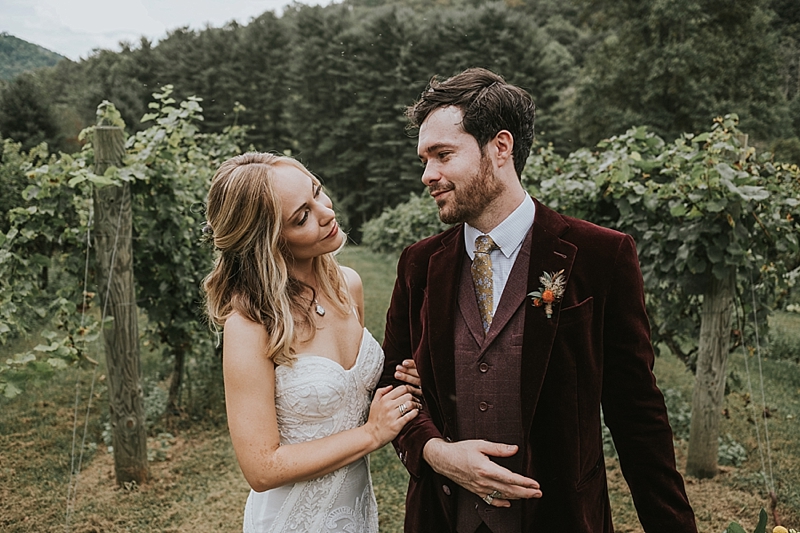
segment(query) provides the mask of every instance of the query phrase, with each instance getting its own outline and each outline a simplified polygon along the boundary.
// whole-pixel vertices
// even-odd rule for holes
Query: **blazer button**
[[[443,492],[448,496],[452,495],[451,494],[451,490],[448,485],[443,485],[442,488]]]
[[[480,402],[479,407],[480,411],[484,412],[488,410],[489,407],[487,403],[485,402]]]
[[[488,364],[484,362],[479,365],[479,368],[480,372],[485,373],[488,371],[489,367],[489,365]]]

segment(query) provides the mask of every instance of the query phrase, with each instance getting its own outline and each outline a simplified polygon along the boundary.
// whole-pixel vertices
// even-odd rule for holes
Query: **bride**
[[[213,177],[207,203],[208,226],[218,257],[204,283],[209,319],[223,328],[223,369],[229,430],[239,466],[252,489],[245,505],[243,532],[378,532],[377,509],[369,472],[368,455],[391,441],[405,424],[417,416],[420,406],[410,386],[375,388],[383,367],[383,351],[364,325],[362,281],[354,270],[338,265],[333,254],[344,245],[346,237],[337,224],[330,200],[317,179],[295,159],[271,154],[249,152],[224,162]],[[417,374],[412,362],[405,362],[406,382],[415,383]]]

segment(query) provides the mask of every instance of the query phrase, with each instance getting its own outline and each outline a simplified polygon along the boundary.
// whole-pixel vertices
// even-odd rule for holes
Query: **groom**
[[[696,532],[695,519],[676,468],[671,433],[664,401],[651,372],[654,360],[635,245],[630,236],[556,213],[526,194],[519,180],[533,140],[534,105],[528,93],[485,69],[470,69],[444,81],[433,80],[418,102],[406,111],[412,125],[419,128],[418,153],[424,165],[422,180],[436,201],[442,221],[457,226],[406,248],[399,259],[397,279],[388,313],[384,345],[387,360],[381,384],[394,383],[401,360],[414,357],[421,379],[426,408],[402,431],[393,444],[411,475],[406,503],[405,532],[509,533],[558,531],[596,533],[613,531],[606,481],[600,414],[601,405],[642,524],[647,532]]]

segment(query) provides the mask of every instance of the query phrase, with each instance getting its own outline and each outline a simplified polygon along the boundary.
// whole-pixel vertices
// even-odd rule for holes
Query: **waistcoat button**
[[[451,490],[448,485],[443,485],[442,488],[443,492],[448,496],[452,495],[451,494]]]
[[[489,365],[488,364],[484,362],[479,365],[479,368],[480,372],[485,373],[488,371],[489,367]]]
[[[479,407],[480,411],[487,411],[489,406],[488,405],[486,402],[480,402]]]

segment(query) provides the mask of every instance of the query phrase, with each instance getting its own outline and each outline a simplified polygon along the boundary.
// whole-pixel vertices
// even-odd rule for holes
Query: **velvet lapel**
[[[456,435],[456,407],[454,399],[455,385],[455,357],[454,334],[457,298],[465,252],[463,232],[463,224],[460,229],[446,236],[442,241],[442,248],[432,255],[429,262],[425,320],[428,327],[427,341],[429,346],[430,358],[443,417],[450,430]]]
[[[544,379],[550,359],[553,355],[551,351],[557,329],[561,305],[555,305],[552,317],[548,319],[543,307],[533,307],[529,298],[525,305],[525,326],[522,351],[521,390],[523,428],[528,432],[533,419]],[[572,266],[578,249],[572,244],[559,238],[569,227],[565,220],[557,213],[544,206],[534,199],[536,208],[531,240],[530,263],[527,284],[527,292],[536,291],[541,285],[539,278],[544,272],[556,272],[563,269],[568,288]]]

